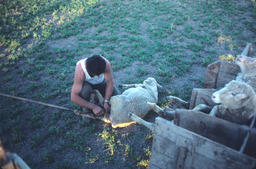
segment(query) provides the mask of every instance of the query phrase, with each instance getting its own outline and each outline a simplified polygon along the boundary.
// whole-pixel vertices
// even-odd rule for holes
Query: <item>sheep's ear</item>
[[[243,93],[241,94],[237,94],[236,97],[237,100],[241,100],[247,98],[247,95]]]

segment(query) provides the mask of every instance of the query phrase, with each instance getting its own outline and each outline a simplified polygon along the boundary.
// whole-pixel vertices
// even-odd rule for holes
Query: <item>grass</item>
[[[231,60],[241,52],[247,42],[255,42],[256,22],[256,9],[248,0],[243,3],[225,0],[221,1],[214,0],[210,1],[198,0],[191,2],[187,0],[161,1],[122,1],[118,0],[110,1],[86,0],[34,0],[20,1],[15,0],[11,1],[4,1],[0,6],[0,92],[11,94],[78,109],[79,107],[70,102],[70,92],[72,84],[75,65],[79,59],[98,53],[106,57],[111,63],[117,83],[141,83],[146,77],[153,76],[171,94],[189,100],[193,87],[202,87],[203,78],[198,74],[194,74],[193,67],[205,68],[209,64],[220,58]],[[32,168],[100,168],[104,167],[109,168],[146,168],[149,163],[153,134],[136,125],[123,129],[115,130],[98,121],[87,121],[70,113],[7,99],[1,97],[0,108],[0,136],[6,146],[11,150],[15,149],[18,154],[24,155],[25,159]],[[193,74],[193,78],[184,79],[185,76]],[[64,161],[60,164],[58,160],[61,155]],[[35,160],[33,154],[39,155]],[[51,151],[49,147],[53,147]]]

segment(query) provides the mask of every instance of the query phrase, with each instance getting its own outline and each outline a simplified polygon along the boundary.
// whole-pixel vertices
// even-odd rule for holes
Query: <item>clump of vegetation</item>
[[[116,146],[116,132],[111,133],[105,130],[102,131],[104,132],[99,133],[99,136],[104,140],[104,144],[106,145],[110,155],[113,156],[115,152],[117,147]]]
[[[233,55],[229,54],[227,55],[223,55],[219,56],[219,59],[229,61],[233,61],[234,62],[235,61],[235,57]]]

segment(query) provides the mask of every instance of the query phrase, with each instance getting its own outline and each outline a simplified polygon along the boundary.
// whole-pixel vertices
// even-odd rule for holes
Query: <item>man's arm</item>
[[[113,77],[112,73],[111,66],[108,60],[106,60],[106,70],[104,74],[104,75],[106,82],[105,97],[104,99],[109,101],[110,98],[113,92],[113,85],[114,87]],[[111,111],[110,110],[109,104],[108,102],[104,102],[104,107],[107,112]]]
[[[77,65],[76,68],[75,72],[74,81],[71,94],[71,101],[83,107],[85,107],[90,109],[95,113],[93,114],[100,115],[102,112],[103,114],[103,110],[100,107],[85,100],[79,95],[82,89],[82,87],[84,80],[85,77],[84,76],[82,73],[83,72],[81,66],[82,65]]]
[[[114,85],[112,72],[110,64],[106,59],[106,70],[104,74],[104,75],[106,82],[105,98],[105,100],[109,100],[113,92],[113,87]]]

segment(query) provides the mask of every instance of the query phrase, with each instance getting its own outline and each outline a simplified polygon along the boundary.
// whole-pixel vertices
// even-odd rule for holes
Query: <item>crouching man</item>
[[[97,55],[93,55],[92,57],[86,58],[81,60],[77,62],[75,72],[73,85],[71,95],[71,101],[87,109],[91,110],[94,114],[98,116],[103,115],[105,112],[110,113],[110,108],[109,101],[111,96],[118,94],[118,90],[114,88],[113,77],[110,63],[107,59],[101,56]],[[90,102],[90,97],[94,89],[98,90],[104,98],[104,109],[96,104]]]

